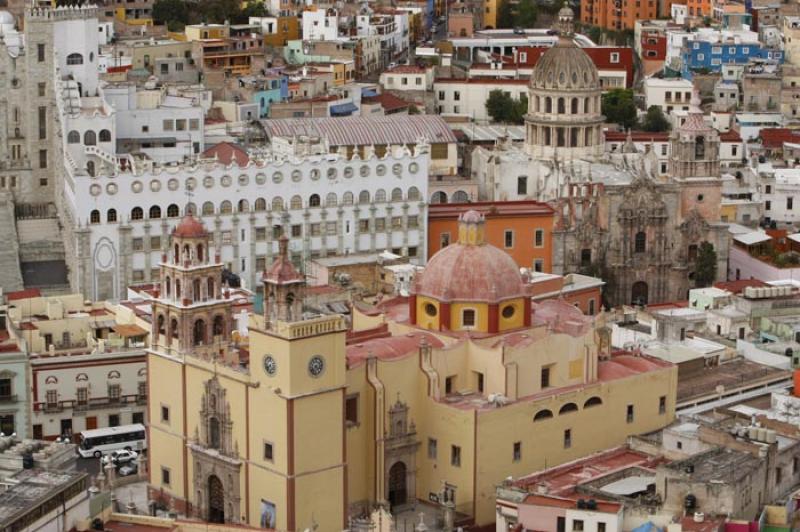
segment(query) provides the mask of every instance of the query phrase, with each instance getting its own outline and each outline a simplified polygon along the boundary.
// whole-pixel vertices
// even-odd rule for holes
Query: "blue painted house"
[[[721,72],[722,65],[735,64],[745,64],[754,59],[772,60],[783,64],[784,52],[778,49],[768,48],[757,42],[737,43],[731,42],[725,43],[702,41],[691,41],[684,46],[681,53],[682,59],[681,75],[686,79],[692,79],[693,70],[706,68],[711,72]]]
[[[261,89],[253,92],[253,102],[259,104],[259,117],[264,118],[269,117],[269,110],[272,103],[284,101],[289,97],[288,86],[288,77],[281,74],[269,74],[260,80]]]

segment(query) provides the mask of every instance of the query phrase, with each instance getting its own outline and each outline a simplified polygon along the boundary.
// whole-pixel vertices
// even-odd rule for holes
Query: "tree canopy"
[[[716,280],[717,270],[717,254],[712,244],[704,240],[699,247],[695,267],[695,283],[697,287],[705,287],[709,286]]]
[[[495,122],[518,124],[522,124],[527,110],[528,104],[527,97],[523,96],[519,99],[514,99],[510,95],[499,89],[491,91],[485,105],[488,113]]]
[[[626,129],[632,128],[637,123],[637,112],[633,97],[633,91],[629,89],[616,88],[609,91],[602,96],[602,112],[605,116],[607,122],[616,123]]]
[[[664,114],[660,106],[652,105],[648,110],[641,122],[641,129],[648,132],[662,132],[670,130],[670,124],[667,118]]]
[[[265,4],[261,1],[252,1],[244,4],[237,0],[199,0],[195,2],[184,0],[156,0],[153,6],[153,19],[156,24],[166,24],[171,31],[178,31],[188,24],[195,24],[203,22],[214,23],[222,23],[226,21],[236,24],[247,23],[250,16],[264,16],[268,14]]]

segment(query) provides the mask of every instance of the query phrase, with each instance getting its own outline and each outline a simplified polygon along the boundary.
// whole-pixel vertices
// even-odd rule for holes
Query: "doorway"
[[[407,470],[406,465],[402,462],[397,462],[390,468],[389,475],[389,484],[388,497],[392,510],[398,506],[406,504],[407,500],[407,489],[406,484]]]
[[[642,281],[638,281],[633,284],[631,294],[631,301],[633,305],[646,305],[648,302],[648,284]]]
[[[208,480],[208,521],[214,523],[225,523],[224,505],[225,503],[224,496],[224,490],[221,480],[215,475],[211,475]]]

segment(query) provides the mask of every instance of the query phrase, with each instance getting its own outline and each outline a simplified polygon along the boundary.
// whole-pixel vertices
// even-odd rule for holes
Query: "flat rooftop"
[[[680,378],[678,383],[677,402],[681,403],[692,399],[714,394],[718,386],[723,386],[728,391],[742,387],[749,387],[764,382],[775,380],[782,378],[789,379],[791,376],[791,372],[756,363],[742,358],[738,358],[730,362],[723,363],[718,366],[711,368]]]
[[[36,509],[49,499],[66,490],[73,485],[81,482],[85,484],[88,476],[85,472],[71,471],[59,472],[36,469],[26,469],[8,478],[16,483],[0,494],[0,528],[6,529],[15,521],[31,510]],[[85,487],[81,491],[85,491]]]
[[[692,483],[723,483],[734,482],[738,479],[747,475],[760,466],[761,459],[748,453],[724,448],[716,448],[709,451],[695,455],[687,459],[673,462],[664,467],[684,474],[689,473]],[[692,472],[688,472],[690,467]]]

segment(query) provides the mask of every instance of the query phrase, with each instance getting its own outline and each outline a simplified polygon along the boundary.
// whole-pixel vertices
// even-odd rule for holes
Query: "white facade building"
[[[659,106],[665,114],[671,113],[674,109],[678,109],[688,111],[692,95],[693,85],[691,81],[682,79],[669,79],[649,78],[644,81],[643,87],[645,99],[645,108],[648,109],[652,106]]]
[[[400,91],[430,91],[433,87],[433,69],[408,65],[401,65],[392,69],[382,72],[379,79],[380,84],[385,90]]]
[[[323,9],[319,8],[315,10],[305,10],[302,14],[302,36],[304,40],[314,41],[319,40],[325,41],[336,40],[338,37],[338,14],[335,9]]]
[[[441,79],[434,81],[433,88],[437,113],[443,116],[471,118],[476,121],[487,121],[491,120],[486,108],[486,101],[493,90],[500,90],[510,94],[513,99],[528,98],[528,81],[523,79],[515,80],[471,79],[469,80]]]
[[[191,208],[213,232],[215,250],[230,270],[239,275],[245,285],[256,288],[261,271],[277,252],[277,239],[283,232],[291,238],[290,248],[296,261],[312,257],[390,249],[413,258],[425,256],[425,200],[427,192],[429,154],[426,146],[418,145],[414,153],[398,149],[382,158],[373,156],[360,160],[332,154],[293,159],[249,161],[242,166],[206,161],[189,166],[159,166],[151,164],[132,167],[117,166],[114,172],[98,178],[76,174],[66,192],[69,208],[79,229],[74,232],[73,281],[80,291],[95,299],[119,298],[128,284],[155,280],[162,253],[178,216]]]

